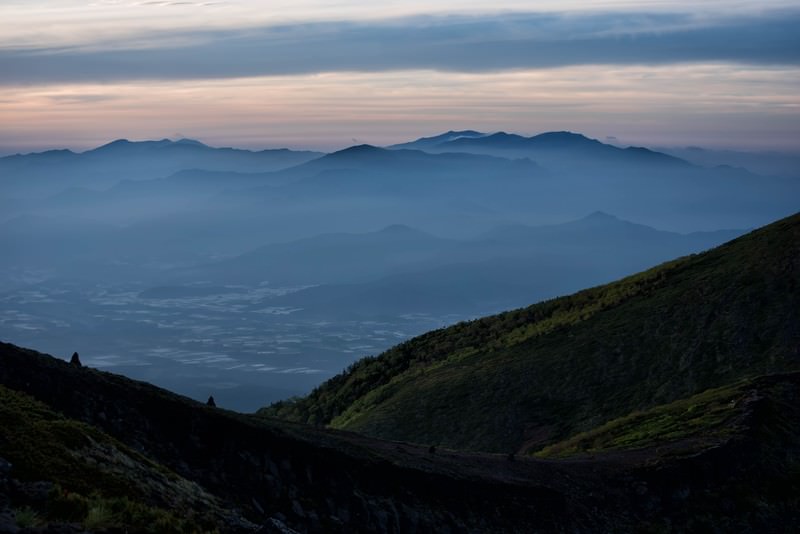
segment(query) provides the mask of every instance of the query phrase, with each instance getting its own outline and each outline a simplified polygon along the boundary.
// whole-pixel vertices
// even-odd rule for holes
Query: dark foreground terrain
[[[657,444],[629,450],[598,451],[560,460],[460,452],[372,439],[357,435],[244,416],[199,404],[148,385],[104,372],[78,367],[32,351],[2,344],[0,455],[3,459],[0,477],[0,530],[11,532],[21,523],[45,532],[118,531],[184,532],[311,531],[439,532],[622,531],[715,530],[790,531],[800,518],[800,436],[798,432],[800,373],[773,375],[742,382],[718,394],[725,401],[724,432],[718,419],[675,439],[663,434]],[[635,423],[643,427],[664,415],[643,413]]]

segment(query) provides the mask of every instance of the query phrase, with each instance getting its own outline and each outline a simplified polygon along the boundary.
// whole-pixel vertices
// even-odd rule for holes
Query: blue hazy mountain
[[[320,156],[318,152],[281,149],[256,151],[228,148],[216,148],[188,139],[133,142],[121,139],[82,153],[63,150],[0,157],[0,180],[5,194],[24,198],[52,194],[70,187],[108,187],[119,181],[127,179],[131,180],[161,178],[182,170],[193,169],[245,172],[264,172],[290,167]]]
[[[230,259],[182,271],[171,276],[173,280],[189,279],[212,280],[229,283],[257,283],[268,282],[274,285],[303,285],[329,283],[357,282],[386,276],[425,266],[430,266],[447,262],[459,257],[464,247],[461,241],[437,237],[401,224],[395,224],[375,232],[325,234],[293,241],[266,245]]]
[[[800,179],[800,152],[776,151],[765,150],[761,151],[743,151],[714,149],[692,146],[680,148],[657,148],[658,151],[684,159],[692,163],[706,167],[739,167],[766,176],[776,176],[793,179]]]
[[[52,224],[65,257],[53,256],[60,265],[74,264],[78,260],[96,266],[113,263],[171,266],[209,263],[210,258],[235,256],[265,244],[286,242],[325,233],[359,234],[400,222],[437,235],[467,237],[505,224],[540,225],[544,222],[570,219],[599,209],[654,226],[685,232],[700,229],[745,228],[796,210],[800,191],[798,181],[769,179],[742,169],[692,166],[651,151],[622,150],[576,134],[553,133],[528,138],[507,134],[473,138],[462,137],[446,144],[485,141],[501,145],[556,146],[562,160],[581,159],[569,150],[620,154],[644,163],[635,165],[595,165],[589,171],[553,170],[525,157],[519,159],[461,152],[428,153],[420,150],[393,150],[361,145],[319,157],[283,170],[255,173],[232,171],[185,170],[157,179],[119,180],[102,191],[73,186],[40,201],[15,202],[5,216],[31,214],[42,217],[39,224]],[[107,153],[159,153],[170,148],[212,150],[193,143],[133,143],[117,142],[96,150]],[[95,221],[116,235],[92,248],[84,230],[69,223],[74,218]],[[5,236],[11,251],[49,247],[42,231],[26,237],[16,231]],[[260,275],[255,267],[244,270],[250,279],[270,280],[280,269]],[[24,269],[28,252],[8,258],[7,263]],[[315,278],[312,283],[344,280]],[[62,158],[60,151],[44,157]],[[280,279],[289,279],[285,267]]]
[[[92,217],[117,223],[134,222],[183,211],[200,209],[206,206],[209,199],[223,192],[265,186],[275,186],[283,183],[276,172],[251,173],[226,171],[212,171],[192,169],[180,171],[163,178],[147,179],[124,179],[105,189],[93,189],[85,187],[72,187],[43,199],[18,202],[16,208],[59,216],[80,213],[85,217]]]
[[[414,173],[405,175],[405,182],[417,177],[416,173],[423,173],[423,176],[448,175],[456,175],[460,172],[465,179],[479,172],[500,171],[510,168],[534,171],[537,167],[534,163],[526,159],[512,160],[508,158],[474,154],[433,154],[420,150],[392,150],[369,145],[357,145],[331,153],[276,174],[299,181],[330,175],[340,171],[354,172],[359,171],[367,171],[384,175],[396,175],[403,172]]]
[[[306,236],[327,232],[361,232],[396,223],[404,223],[439,234],[452,235],[468,235],[505,221],[518,220],[514,214],[543,214],[547,206],[542,203],[554,183],[545,172],[528,159],[513,160],[490,156],[467,154],[430,154],[420,151],[405,150],[395,151],[364,145],[333,153],[296,167],[275,173],[275,179],[285,180],[285,185],[228,191],[211,200],[215,210],[235,211],[237,217],[247,212],[275,220],[283,230],[293,231],[301,229]],[[268,236],[264,241],[276,241],[272,222],[260,225]]]
[[[576,253],[603,256],[611,249],[620,261],[622,257],[634,264],[639,256],[645,263],[664,254],[680,254],[704,249],[739,235],[739,231],[701,232],[686,234],[657,231],[647,226],[631,223],[601,212],[596,212],[580,220],[564,224],[545,226],[511,225],[498,227],[478,237],[467,239],[442,238],[401,224],[392,225],[376,232],[323,234],[309,238],[267,245],[229,259],[176,272],[170,277],[173,282],[181,279],[215,281],[221,283],[261,283],[297,285],[341,283],[350,283],[380,278],[409,271],[417,271],[460,262],[479,262],[493,258],[503,258],[509,261],[522,257],[546,255],[556,253]]]
[[[236,247],[224,247],[223,254],[241,252],[265,242],[274,242],[331,231],[361,232],[401,221],[441,234],[468,234],[506,222],[532,224],[568,219],[598,209],[660,227],[684,231],[730,227],[753,227],[797,210],[800,182],[763,177],[741,168],[700,166],[648,149],[631,147],[623,149],[571,132],[551,132],[530,137],[504,133],[486,135],[470,130],[442,134],[405,144],[426,150],[387,150],[363,144],[326,155],[281,150],[257,152],[211,148],[194,141],[114,142],[81,155],[62,150],[0,159],[0,179],[5,217],[32,212],[44,216],[68,216],[74,213],[115,223],[135,223],[144,219],[173,228],[201,225],[190,232],[219,234],[225,228]],[[257,227],[264,234],[261,240],[244,238]],[[275,230],[279,224],[288,234]]]
[[[465,152],[495,155],[506,157],[530,157],[544,164],[555,164],[559,167],[572,167],[579,164],[598,163],[621,165],[654,165],[684,167],[689,166],[688,162],[672,156],[640,147],[621,148],[592,139],[578,133],[561,131],[543,133],[529,137],[501,132],[488,135],[472,136],[460,136],[449,139],[446,134],[431,138],[425,138],[402,145],[396,145],[436,152]],[[443,139],[438,143],[433,140]]]
[[[434,147],[440,144],[463,138],[477,138],[487,136],[488,134],[472,130],[468,130],[454,131],[452,130],[441,134],[429,137],[423,137],[414,141],[397,144],[389,146],[390,149],[410,149],[423,150],[427,148]]]
[[[650,227],[629,222],[601,212],[596,212],[582,219],[564,224],[536,227],[520,225],[497,228],[478,238],[461,242],[460,247],[451,246],[453,263],[442,257],[438,266],[426,269],[422,263],[413,271],[359,284],[332,284],[309,288],[275,299],[274,305],[304,308],[302,314],[314,316],[336,313],[362,317],[422,313],[464,313],[479,314],[524,305],[527,301],[551,298],[635,272],[675,257],[702,251],[741,235],[744,230],[735,230],[682,234],[657,230]]]

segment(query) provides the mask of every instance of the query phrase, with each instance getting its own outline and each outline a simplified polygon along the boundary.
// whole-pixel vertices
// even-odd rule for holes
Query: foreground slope
[[[217,525],[242,525],[246,523],[223,509],[219,501],[200,487],[140,454],[97,428],[60,415],[44,404],[22,393],[0,385],[0,471],[11,471],[14,478],[10,486],[0,472],[0,532],[13,531],[12,522],[26,524],[81,521],[87,528],[117,528],[125,531],[184,532],[191,528],[213,529]],[[3,516],[3,495],[10,491],[19,521],[11,521]]]
[[[673,401],[746,377],[800,368],[800,298],[800,215],[796,214],[703,254],[683,258],[616,282],[525,308],[432,332],[399,345],[376,358],[366,358],[317,388],[307,398],[275,404],[261,413],[345,429],[383,438],[437,444],[466,449],[509,452],[535,450],[633,412]]]
[[[79,367],[14,345],[0,344],[0,418],[0,531],[15,532],[18,525],[49,525],[44,532],[206,532],[289,532],[287,526],[299,532],[644,532],[667,530],[723,530],[777,531],[799,520],[800,438],[797,425],[800,373],[758,377],[712,397],[731,399],[727,420],[736,422],[729,433],[715,432],[713,420],[689,437],[659,438],[656,446],[606,452],[564,461],[459,452],[376,440],[352,434],[241,415],[205,406],[154,387],[116,375]]]

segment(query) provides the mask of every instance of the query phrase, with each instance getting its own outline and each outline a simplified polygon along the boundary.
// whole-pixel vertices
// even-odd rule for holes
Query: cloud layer
[[[724,64],[689,64],[664,66],[582,66],[495,73],[446,73],[431,71],[404,71],[380,73],[340,73],[196,81],[169,81],[6,88],[0,100],[0,145],[25,150],[41,147],[90,148],[122,136],[134,139],[190,136],[212,144],[259,148],[283,146],[338,149],[357,142],[388,144],[451,129],[507,130],[530,134],[561,129],[579,131],[601,139],[610,134],[629,144],[726,146],[744,148],[800,149],[800,71],[771,67],[740,67],[733,69]]]
[[[164,80],[233,78],[328,72],[376,72],[423,69],[452,72],[482,72],[581,65],[605,65],[662,64],[696,62],[731,62],[748,64],[797,66],[800,62],[800,11],[782,11],[714,19],[686,14],[597,13],[589,14],[507,14],[488,17],[448,16],[419,16],[390,20],[288,24],[236,30],[190,31],[138,35],[133,39],[56,48],[7,47],[0,49],[0,84],[6,85],[139,80]]]

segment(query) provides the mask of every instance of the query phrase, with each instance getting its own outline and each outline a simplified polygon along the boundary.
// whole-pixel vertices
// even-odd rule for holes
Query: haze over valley
[[[706,250],[796,209],[800,191],[798,175],[760,175],[741,167],[699,164],[645,148],[621,148],[564,131],[531,136],[453,131],[386,148],[359,145],[329,154],[308,151],[219,149],[186,139],[137,142],[121,140],[81,153],[59,150],[0,158],[5,207],[0,226],[3,251],[0,338],[65,356],[78,350],[86,364],[146,380],[201,400],[212,394],[222,406],[250,412],[268,403],[307,392],[363,356],[375,354],[425,331],[604,283],[677,257]]]

